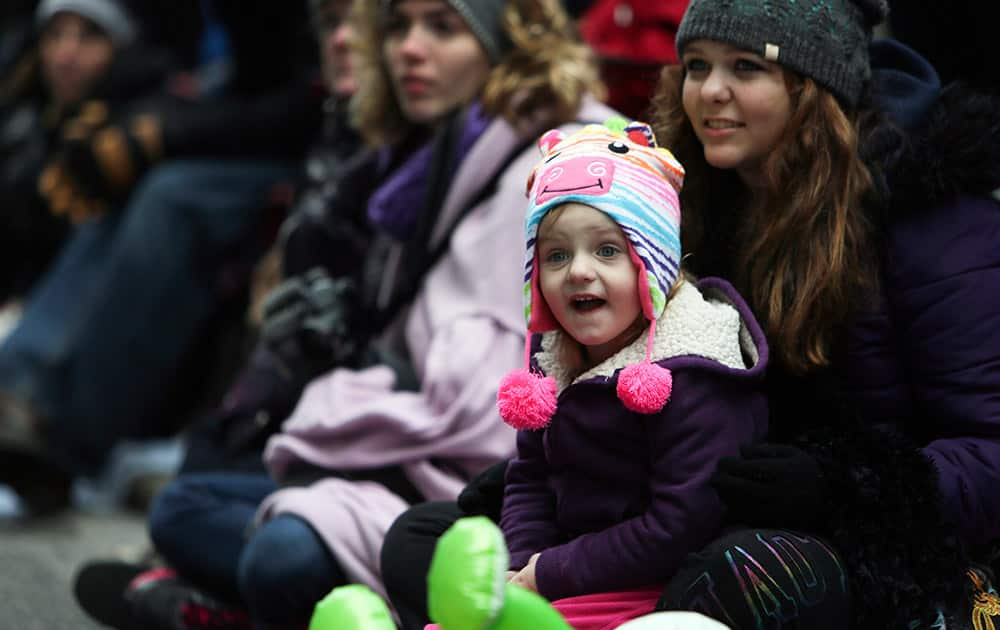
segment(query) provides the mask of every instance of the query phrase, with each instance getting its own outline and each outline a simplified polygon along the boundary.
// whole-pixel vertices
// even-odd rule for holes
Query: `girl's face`
[[[52,96],[58,103],[65,104],[80,100],[109,66],[114,56],[114,47],[110,38],[92,22],[78,15],[60,11],[45,26],[41,34],[39,48],[42,75]]]
[[[686,114],[704,148],[705,159],[712,166],[723,169],[735,169],[746,184],[752,187],[760,181],[763,162],[780,140],[791,117],[791,100],[782,67],[757,55],[721,42],[701,39],[686,45],[681,60],[685,69],[682,98]]]
[[[637,284],[637,268],[629,256],[626,237],[618,225],[606,214],[592,207],[577,203],[567,203],[550,211],[539,227],[537,247],[539,264],[539,283],[542,296],[563,330],[586,348],[589,362],[595,365],[611,356],[631,341],[630,329],[642,313]]]
[[[383,50],[395,94],[406,117],[416,124],[435,124],[456,107],[470,101],[479,93],[486,81],[491,69],[489,58],[478,40],[460,15],[444,0],[400,0],[393,5],[388,20]]]

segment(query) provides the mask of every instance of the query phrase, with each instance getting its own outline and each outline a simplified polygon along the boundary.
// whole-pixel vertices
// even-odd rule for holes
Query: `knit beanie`
[[[483,46],[493,64],[499,63],[512,46],[503,25],[504,10],[507,4],[507,0],[445,0],[453,9],[460,14]],[[383,0],[383,11],[387,12],[396,0]]]
[[[851,108],[857,105],[871,73],[868,52],[873,26],[883,20],[888,12],[886,0],[692,0],[679,27],[676,40],[679,56],[688,43],[697,39],[717,40],[756,53],[812,79],[829,90]]]
[[[42,0],[36,11],[36,24],[40,29],[59,12],[68,12],[77,14],[93,22],[100,28],[105,31],[117,47],[125,46],[132,42],[136,35],[136,28],[132,18],[120,4],[114,0]]]
[[[573,201],[606,213],[621,229],[628,242],[630,257],[637,270],[637,287],[643,314],[650,322],[645,362],[624,368],[618,377],[618,395],[627,408],[644,414],[661,410],[670,395],[670,372],[650,362],[657,319],[663,314],[669,294],[678,276],[681,256],[679,192],[683,184],[684,169],[668,150],[658,147],[652,129],[647,123],[616,121],[602,125],[588,125],[568,137],[559,129],[547,131],[538,141],[544,159],[534,169],[528,180],[529,205],[526,216],[525,313],[529,334],[558,329],[559,325],[540,291],[536,244],[539,226],[549,210]],[[549,377],[544,378],[530,371],[530,334],[525,349],[526,368],[510,373],[501,384],[497,403],[504,421],[519,429],[537,429],[546,426],[555,408],[555,381]]]

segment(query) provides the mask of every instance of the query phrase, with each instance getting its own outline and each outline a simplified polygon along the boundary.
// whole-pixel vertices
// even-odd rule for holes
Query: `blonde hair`
[[[836,331],[852,315],[854,301],[877,284],[876,259],[871,247],[873,229],[864,212],[864,199],[873,189],[873,176],[859,155],[859,115],[844,112],[834,95],[811,80],[785,71],[794,108],[784,134],[764,163],[764,190],[739,207],[718,207],[723,196],[727,206],[739,198],[749,199],[748,191],[737,177],[710,166],[682,106],[683,68],[676,66],[664,69],[653,103],[655,132],[687,168],[686,185],[681,195],[685,249],[695,262],[708,229],[715,229],[713,220],[727,213],[739,213],[734,255],[728,270],[735,285],[747,298],[771,342],[772,354],[793,373],[804,373],[829,364]]]
[[[558,0],[508,0],[504,15],[504,28],[513,46],[500,63],[494,66],[481,94],[484,109],[489,114],[502,117],[512,124],[541,113],[545,118],[544,125],[556,126],[573,119],[586,93],[602,99],[605,95],[593,52],[580,38],[573,23]],[[412,125],[405,117],[396,100],[382,56],[382,43],[385,38],[381,13],[381,3],[373,0],[355,0],[352,13],[356,26],[355,48],[358,56],[358,89],[350,101],[351,120],[367,143],[376,146],[394,143],[406,136]]]

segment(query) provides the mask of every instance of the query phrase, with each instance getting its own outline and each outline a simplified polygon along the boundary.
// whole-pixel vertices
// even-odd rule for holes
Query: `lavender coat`
[[[673,373],[672,397],[661,412],[645,416],[626,410],[618,399],[615,391],[619,369],[644,359],[646,336],[571,382],[552,351],[560,332],[545,333],[535,360],[542,371],[555,378],[560,389],[557,412],[546,430],[518,432],[518,455],[508,466],[501,523],[511,555],[511,569],[521,569],[537,551],[536,578],[540,593],[550,599],[663,583],[678,569],[685,555],[698,549],[718,534],[724,510],[708,481],[720,457],[737,454],[739,446],[761,438],[766,430],[768,408],[760,386],[769,357],[765,337],[744,301],[728,283],[719,279],[704,279],[696,285],[684,283],[669,302],[657,325],[653,360]]]

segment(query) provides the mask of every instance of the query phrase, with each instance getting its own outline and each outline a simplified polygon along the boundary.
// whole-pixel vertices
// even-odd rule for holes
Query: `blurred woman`
[[[139,620],[174,618],[183,606],[199,608],[201,617],[278,624],[303,622],[319,599],[335,586],[360,581],[383,593],[377,559],[385,529],[413,501],[453,498],[472,475],[514,451],[514,436],[495,411],[496,382],[520,360],[524,341],[519,294],[523,271],[519,249],[525,178],[538,157],[534,141],[546,128],[602,121],[615,113],[594,100],[602,91],[591,54],[579,41],[566,14],[556,0],[391,0],[355,2],[360,86],[352,101],[353,123],[372,148],[371,160],[359,167],[346,200],[368,199],[363,213],[375,236],[351,274],[361,311],[350,318],[356,327],[342,340],[364,346],[361,352],[344,353],[341,364],[311,380],[281,431],[268,442],[265,457],[269,474],[210,473],[182,475],[159,496],[150,515],[151,538],[172,569],[140,575],[125,594]],[[311,288],[321,281],[307,272],[301,281]]]

